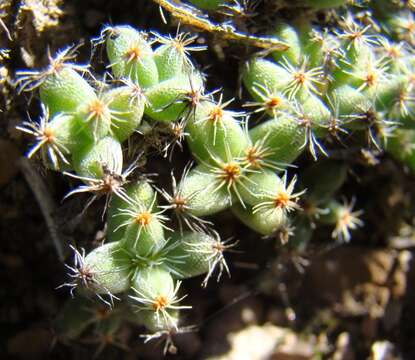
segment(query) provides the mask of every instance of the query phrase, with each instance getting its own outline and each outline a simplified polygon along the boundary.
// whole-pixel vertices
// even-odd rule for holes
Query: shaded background
[[[167,355],[173,358],[209,358],[238,359],[247,354],[253,359],[258,358],[262,349],[268,349],[274,359],[296,360],[317,358],[346,359],[363,359],[373,355],[375,348],[390,348],[391,358],[415,359],[415,304],[414,300],[412,258],[415,241],[413,226],[413,179],[400,165],[385,156],[379,165],[370,166],[351,155],[349,160],[354,169],[340,193],[358,198],[358,207],[364,209],[365,227],[354,235],[352,242],[346,245],[333,244],[330,235],[331,229],[319,229],[307,250],[301,253],[280,244],[276,239],[263,239],[236,221],[228,211],[215,218],[216,227],[224,238],[231,236],[240,240],[237,252],[228,255],[232,278],[225,278],[218,284],[213,280],[205,290],[201,289],[199,278],[186,281],[184,287],[189,296],[184,300],[194,308],[183,314],[183,325],[198,325],[197,331],[175,336],[178,355]],[[1,85],[0,118],[0,357],[6,359],[89,359],[96,355],[103,359],[122,358],[136,358],[153,359],[162,357],[162,347],[156,343],[144,345],[139,335],[145,333],[145,329],[126,323],[115,339],[102,339],[87,330],[76,340],[66,341],[55,320],[70,296],[66,289],[55,289],[66,280],[65,268],[56,255],[48,227],[27,180],[33,176],[28,171],[28,166],[47,187],[47,196],[55,208],[53,219],[62,241],[90,249],[102,240],[104,225],[100,219],[103,202],[95,202],[82,219],[77,218],[88,197],[75,197],[62,203],[61,199],[73,185],[59,174],[44,170],[36,162],[26,163],[21,158],[27,148],[27,139],[14,128],[30,114],[35,118],[39,112],[38,101],[25,94],[16,94],[12,86],[15,70],[47,65],[47,48],[53,53],[69,44],[83,42],[78,59],[80,63],[90,62],[89,38],[98,36],[104,24],[129,24],[144,30],[155,30],[163,33],[176,31],[176,24],[162,25],[158,7],[148,0],[6,1],[1,2],[1,15],[12,36],[12,42],[1,31],[0,46],[11,49],[10,57],[0,69],[5,80]],[[235,44],[229,44],[206,34],[200,34],[199,42],[209,44],[209,50],[195,55],[196,61],[208,74],[208,89],[223,87],[227,98],[238,96],[238,66],[254,50]],[[255,30],[264,30],[271,22],[279,1],[259,1],[258,14],[248,26]],[[171,166],[166,159],[153,155],[141,171],[159,173],[157,184],[167,187]],[[190,157],[186,150],[174,158],[174,167],[179,170]],[[92,60],[98,72],[105,70],[99,50]],[[298,164],[309,164],[310,160],[305,154]],[[316,21],[324,21],[325,16],[317,13]],[[240,104],[238,98],[231,107],[237,109]],[[280,15],[290,17],[290,11],[282,11]]]

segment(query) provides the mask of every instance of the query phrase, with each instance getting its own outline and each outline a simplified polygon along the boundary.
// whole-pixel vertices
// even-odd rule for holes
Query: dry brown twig
[[[53,218],[53,214],[56,210],[56,206],[46,185],[34,168],[30,161],[25,157],[21,157],[18,162],[21,171],[35,197],[44,218],[57,254],[60,261],[64,262],[64,252],[61,240],[60,239],[58,229],[56,223]]]
[[[288,45],[274,37],[250,35],[239,31],[230,25],[218,24],[213,22],[207,18],[201,17],[194,11],[192,11],[193,8],[189,6],[184,6],[180,1],[164,0],[152,0],[156,3],[163,9],[167,11],[181,23],[193,26],[203,31],[215,34],[223,38],[228,40],[242,42],[248,45],[265,49],[271,49],[277,51],[284,51],[288,49]]]

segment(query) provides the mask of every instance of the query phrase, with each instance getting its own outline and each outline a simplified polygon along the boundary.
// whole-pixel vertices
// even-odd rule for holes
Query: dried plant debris
[[[141,331],[145,343],[164,342],[161,352],[180,353],[180,342],[190,338],[201,344],[221,321],[226,321],[220,340],[226,339],[230,349],[213,358],[350,358],[390,352],[410,288],[408,278],[412,256],[413,177],[415,169],[415,80],[413,3],[406,1],[299,0],[295,1],[206,0],[174,1],[156,0],[147,4],[151,15],[161,9],[162,18],[143,14],[120,19],[118,10],[113,12],[115,21],[89,34],[83,25],[64,16],[64,1],[24,1],[12,6],[6,1],[0,7],[0,87],[9,105],[1,115],[11,122],[21,119],[15,129],[28,144],[20,169],[32,187],[40,178],[33,163],[43,170],[42,191],[35,191],[37,217],[45,220],[66,277],[60,276],[60,287],[73,297],[56,319],[57,343],[66,344],[78,341],[97,345],[96,356],[112,350],[133,351],[130,340]],[[232,321],[228,311],[244,298],[244,293],[225,297],[217,292],[219,281],[225,294],[235,283],[254,299],[263,313],[251,311],[250,321]],[[88,49],[71,44],[55,51],[56,38],[66,30],[63,20],[79,25],[82,38],[91,38],[92,55],[80,63],[78,53]],[[59,235],[65,222],[71,222],[70,258],[63,259],[69,247]],[[5,166],[4,188],[13,186],[16,168]],[[65,11],[98,11],[90,1],[77,8],[65,7]],[[215,61],[209,52],[223,45],[224,62]],[[391,337],[391,345],[377,342],[380,331]],[[170,32],[166,16],[182,24]],[[199,345],[188,353],[213,354]],[[36,111],[22,104],[27,97],[33,99]],[[66,202],[59,206],[54,194],[61,194]],[[365,331],[366,340],[352,344]],[[27,64],[13,74],[15,64]],[[114,4],[107,3],[98,18]]]
[[[23,0],[18,10],[16,25],[17,27],[21,27],[28,22],[32,25],[38,35],[51,28],[57,27],[63,14],[62,8],[63,2],[62,0]]]

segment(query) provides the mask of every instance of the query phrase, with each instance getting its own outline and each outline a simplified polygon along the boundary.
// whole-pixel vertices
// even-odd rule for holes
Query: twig
[[[2,28],[5,32],[7,36],[7,38],[11,41],[13,40],[11,36],[10,32],[7,27],[6,25],[0,17],[0,28]]]
[[[33,167],[30,161],[26,157],[21,157],[18,161],[18,165],[34,195],[37,201],[44,218],[57,254],[60,261],[64,262],[64,253],[61,241],[58,234],[57,226],[52,216],[56,209],[56,206],[43,180]]]
[[[175,17],[182,23],[196,27],[204,31],[216,34],[225,39],[242,42],[257,47],[265,49],[272,49],[276,51],[284,51],[288,49],[288,45],[274,37],[258,36],[248,34],[238,31],[234,27],[215,23],[206,18],[199,17],[196,13],[193,12],[191,7],[183,7],[179,1],[173,3],[173,0],[152,0],[161,7],[168,11],[171,15]]]

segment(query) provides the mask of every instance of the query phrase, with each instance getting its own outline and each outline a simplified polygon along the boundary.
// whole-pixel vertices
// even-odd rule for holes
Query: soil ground
[[[215,358],[238,359],[238,350],[245,354],[257,354],[270,342],[275,348],[272,359],[302,359],[323,358],[351,360],[356,359],[415,359],[415,301],[413,288],[414,276],[412,261],[414,242],[410,204],[413,197],[413,179],[395,161],[385,158],[379,166],[371,167],[358,166],[345,187],[345,193],[356,195],[365,210],[365,228],[356,235],[350,244],[332,246],[329,229],[318,232],[313,239],[313,245],[305,252],[300,254],[278,244],[276,240],[264,240],[240,224],[227,211],[214,219],[221,234],[239,239],[238,253],[229,254],[232,276],[217,284],[213,280],[206,290],[200,288],[200,279],[185,281],[185,291],[190,294],[186,301],[194,307],[183,318],[184,325],[197,324],[197,331],[174,336],[178,353],[167,357],[182,359]],[[2,84],[0,123],[0,312],[0,359],[90,359],[95,355],[102,359],[151,359],[162,358],[162,347],[155,343],[144,344],[138,335],[146,332],[142,327],[125,324],[115,339],[101,339],[87,332],[75,340],[62,341],[55,320],[70,297],[67,289],[55,289],[66,280],[66,271],[53,246],[50,229],[29,184],[31,175],[22,159],[28,140],[14,128],[30,114],[35,118],[39,111],[37,99],[16,93],[9,83]],[[144,30],[174,31],[173,27],[162,24],[157,6],[150,0],[76,0],[72,1],[46,0],[9,1],[4,2],[4,21],[11,33],[12,42],[2,32],[0,47],[10,47],[10,59],[5,62],[10,81],[17,69],[43,66],[47,61],[47,49],[54,51],[67,45],[84,41],[86,45],[80,49],[79,62],[89,61],[89,38],[98,36],[104,24],[129,24]],[[73,242],[79,246],[91,248],[100,241],[104,224],[99,220],[103,202],[96,202],[78,222],[73,221],[81,211],[88,197],[78,197],[61,203],[61,199],[70,187],[66,179],[31,162],[29,167],[48,188],[47,196],[55,208],[53,222],[65,244]],[[250,52],[240,45],[230,45],[202,34],[200,39],[209,45],[209,51],[197,55],[197,60],[209,75],[209,88],[223,87],[229,97],[235,96],[238,88],[238,64]],[[160,173],[158,181],[162,184],[168,181],[170,168],[165,159],[154,157],[144,171]],[[390,349],[390,357],[379,357],[379,349]],[[183,165],[190,155],[185,152],[176,160]],[[285,345],[278,347],[275,341],[283,338]],[[102,67],[98,55],[95,59],[98,68]]]

